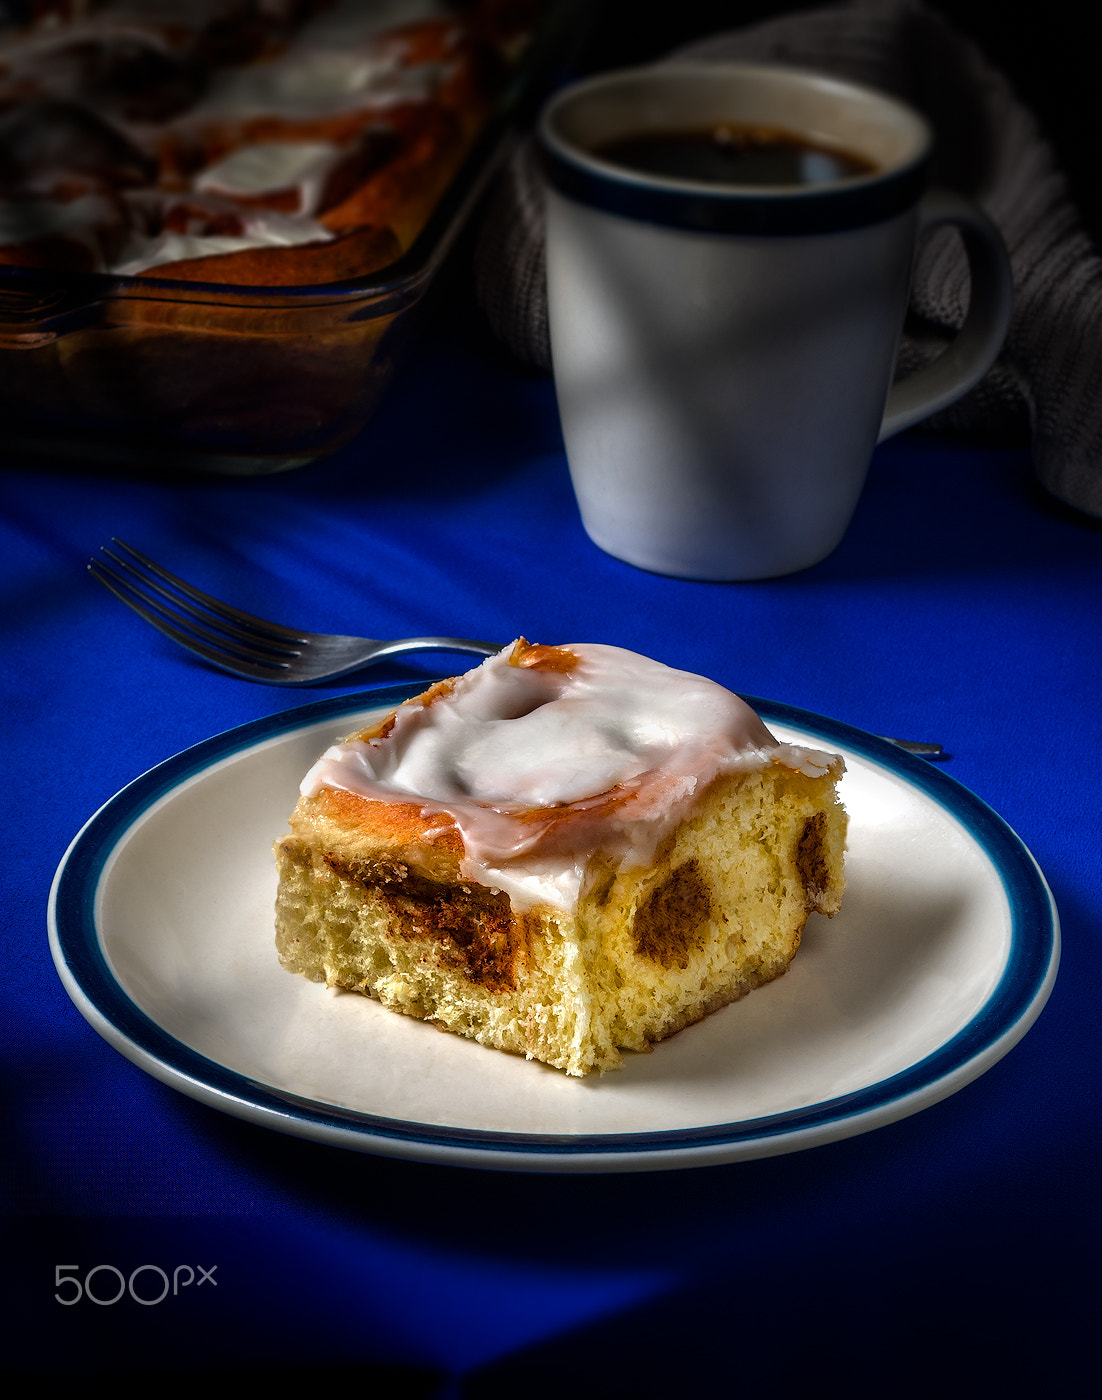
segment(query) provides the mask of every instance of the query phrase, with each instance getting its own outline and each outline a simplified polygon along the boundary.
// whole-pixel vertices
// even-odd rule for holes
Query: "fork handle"
[[[451,651],[486,656],[496,655],[506,645],[473,639],[429,636],[407,638],[379,645],[376,655],[381,656],[394,655],[416,651]]]

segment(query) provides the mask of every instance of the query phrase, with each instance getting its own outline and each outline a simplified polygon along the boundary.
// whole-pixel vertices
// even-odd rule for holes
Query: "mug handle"
[[[984,212],[969,199],[946,190],[932,190],[920,202],[918,237],[937,226],[952,223],[960,228],[969,264],[971,283],[969,306],[962,328],[943,352],[931,363],[891,385],[878,441],[882,441],[949,406],[976,385],[988,371],[1002,348],[1011,316],[1012,282],[1009,258],[1000,232]]]

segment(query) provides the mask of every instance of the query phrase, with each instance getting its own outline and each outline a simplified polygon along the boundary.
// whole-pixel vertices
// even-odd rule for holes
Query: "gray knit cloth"
[[[837,7],[793,14],[694,43],[674,56],[696,59],[770,61],[814,68],[893,92],[924,113],[938,136],[934,182],[973,196],[999,225],[1010,252],[1016,300],[1004,353],[982,384],[928,425],[993,442],[1031,441],[1037,476],[1050,493],[1079,510],[1102,518],[1102,264],[1069,198],[1066,183],[1032,116],[1019,102],[1007,81],[970,42],[917,0],[855,0]],[[523,145],[500,178],[476,247],[477,294],[493,330],[521,360],[543,370],[551,368],[546,303],[542,189],[530,144]],[[961,323],[968,296],[967,266],[959,238],[944,229],[928,237],[920,251],[899,364],[906,371],[927,362]]]

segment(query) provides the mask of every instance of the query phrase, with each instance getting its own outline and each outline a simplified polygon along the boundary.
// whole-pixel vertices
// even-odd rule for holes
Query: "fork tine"
[[[223,647],[248,659],[265,660],[272,656],[282,659],[298,656],[303,648],[297,639],[293,645],[269,640],[239,629],[193,603],[185,596],[169,591],[105,547],[104,559],[89,561],[89,571],[102,582],[112,579],[114,595],[125,602],[135,599],[167,623],[180,627],[200,640]]]
[[[227,645],[225,639],[217,638],[217,646],[211,646],[198,635],[198,630],[185,630],[170,619],[170,615],[151,599],[143,601],[141,595],[127,586],[126,581],[93,559],[87,567],[93,576],[124,604],[163,634],[184,648],[223,671],[257,680],[270,682],[288,668],[288,662],[277,657]]]
[[[171,640],[225,672],[271,685],[302,686],[345,676],[374,662],[420,650],[472,652],[484,657],[500,648],[489,643],[445,637],[410,637],[387,642],[351,636],[333,636],[294,631],[230,606],[187,583],[117,538],[111,541],[124,555],[104,546],[100,557],[89,560],[88,571],[120,601]]]
[[[92,559],[88,565],[89,572],[118,599],[143,619],[181,645],[209,659],[221,658],[225,665],[255,664],[259,675],[267,667],[283,668],[300,653],[258,649],[229,633],[211,630],[203,625],[200,614],[186,611],[172,611],[151,594],[141,591],[149,585],[145,581],[119,573],[103,562]]]
[[[275,655],[282,657],[298,655],[301,649],[297,647],[280,651],[275,644],[262,644],[262,649],[253,646],[251,636],[238,631],[188,600],[159,586],[155,580],[147,578],[106,548],[103,552],[119,569],[102,560],[91,560],[88,566],[90,572],[122,601],[138,611],[137,603],[142,605],[141,615],[150,621],[152,614],[199,640],[214,644],[247,658],[263,660]]]
[[[166,583],[177,593],[191,600],[216,618],[224,620],[233,626],[235,636],[244,631],[254,634],[255,639],[273,646],[286,645],[301,646],[309,641],[307,636],[231,606],[197,588],[164,568],[117,537],[110,542],[123,550],[146,571]],[[105,547],[102,551],[125,571],[138,574],[134,566]],[[144,579],[145,583],[174,603],[179,602],[151,579]]]

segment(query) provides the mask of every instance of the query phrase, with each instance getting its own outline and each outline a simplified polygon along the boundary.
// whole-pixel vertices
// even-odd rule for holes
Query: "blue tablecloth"
[[[160,480],[42,469],[7,452],[0,461],[1,682],[9,777],[2,904],[6,948],[2,1026],[6,1364],[45,1376],[349,1378],[373,1395],[694,1395],[709,1381],[787,1395],[828,1384],[847,1395],[1068,1395],[1090,1357],[1099,1290],[1102,925],[1099,916],[1102,535],[1035,487],[1028,454],[912,435],[879,449],[853,528],[832,558],[795,578],[719,586],[648,576],[601,554],[583,534],[571,495],[551,383],[510,364],[485,334],[462,288],[450,292],[379,414],[348,448],[309,469],[269,478]],[[753,693],[883,733],[943,742],[946,770],[1004,816],[1035,854],[1061,910],[1064,961],[1050,1000],[1029,1034],[981,1078],[926,1111],[871,1133],[791,1155],[685,1172],[581,1176],[500,1174],[365,1156],[269,1132],[206,1107],[148,1077],[97,1036],[66,997],[46,945],[46,904],[53,871],[85,818],[133,777],[199,739],[305,700],[437,672],[431,656],[300,694],[250,685],[204,668],[133,617],[87,575],[85,561],[113,534],[247,609],[311,628],[387,637],[423,633],[617,643]],[[128,1275],[145,1264],[195,1276],[162,1303],[66,1304],[60,1282],[103,1264]]]

